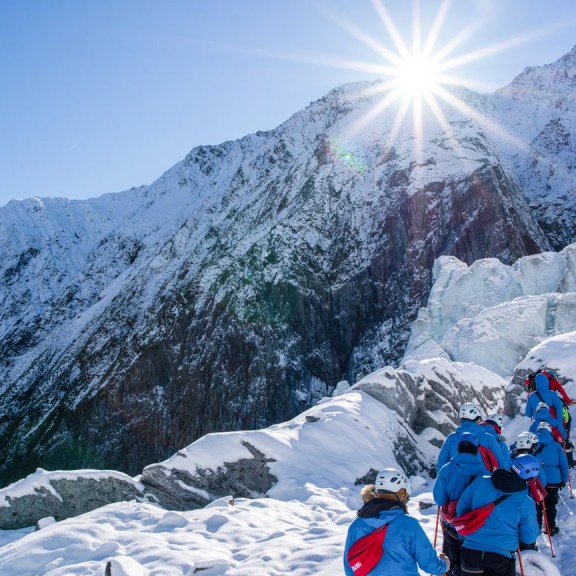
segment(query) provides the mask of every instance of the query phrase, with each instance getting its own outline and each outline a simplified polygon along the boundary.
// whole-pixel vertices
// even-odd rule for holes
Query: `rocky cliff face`
[[[0,211],[1,385],[0,415],[2,482],[15,479],[37,467],[111,467],[135,474],[147,463],[158,461],[207,432],[258,427],[289,418],[332,389],[342,378],[351,381],[403,356],[410,323],[429,295],[434,258],[448,253],[467,263],[493,255],[507,262],[561,243],[572,234],[569,226],[559,238],[533,212],[533,196],[524,192],[528,184],[540,190],[535,179],[521,169],[528,156],[504,145],[485,128],[503,116],[504,96],[482,97],[461,89],[457,95],[475,115],[443,104],[447,125],[427,123],[424,140],[419,142],[409,121],[394,130],[395,109],[363,121],[379,104],[372,85],[356,84],[336,89],[276,129],[217,146],[198,148],[151,185],[87,201],[37,199],[11,203]],[[533,103],[517,92],[509,103],[525,114]],[[543,194],[542,205],[553,206],[555,197]],[[561,119],[566,130],[576,125],[569,116]],[[556,151],[542,149],[549,162]]]
[[[576,229],[576,207],[573,200],[576,190],[576,129],[576,113],[572,104],[576,90],[576,45],[570,52],[556,62],[540,67],[528,67],[510,85],[493,95],[498,116],[510,134],[520,139],[519,145],[502,142],[501,146],[509,160],[512,169],[530,206],[532,213],[547,236],[553,249],[559,250],[574,240]]]

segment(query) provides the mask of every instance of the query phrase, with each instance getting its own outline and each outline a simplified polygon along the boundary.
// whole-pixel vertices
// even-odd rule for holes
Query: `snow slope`
[[[570,394],[576,398],[576,330],[559,332],[552,327],[570,325],[565,308],[556,308],[556,324],[536,333],[533,321],[516,322],[516,332],[510,336],[509,324],[526,314],[528,293],[565,286],[564,298],[572,295],[564,275],[555,282],[532,285],[518,281],[517,269],[499,268],[494,261],[479,262],[469,268],[451,259],[439,262],[439,272],[425,316],[442,319],[428,324],[427,340],[420,337],[426,332],[417,321],[412,335],[420,342],[405,359],[402,369],[384,368],[348,389],[343,384],[336,397],[326,399],[290,421],[260,430],[205,435],[161,464],[165,470],[184,471],[210,470],[247,456],[246,441],[266,454],[269,471],[277,480],[267,494],[234,499],[234,494],[222,496],[204,508],[190,511],[168,511],[148,502],[115,503],[83,515],[56,523],[45,522],[37,533],[28,529],[0,532],[0,573],[7,576],[101,576],[109,561],[114,575],[182,576],[196,574],[220,576],[263,574],[304,576],[312,573],[326,576],[341,573],[341,557],[346,530],[360,504],[359,491],[370,470],[399,465],[401,447],[394,441],[407,430],[398,413],[377,398],[376,386],[387,389],[402,370],[420,382],[431,382],[440,372],[458,374],[458,378],[477,387],[476,394],[482,394],[486,409],[500,409],[505,387],[508,395],[515,372],[545,366],[556,368]],[[525,576],[571,576],[576,574],[576,551],[572,545],[576,527],[576,501],[565,488],[559,506],[560,534],[553,539],[554,558],[546,536],[539,536],[540,553],[522,553]],[[419,519],[433,542],[437,508],[424,506],[431,502],[432,479],[424,474],[413,474],[409,512]],[[446,335],[464,320],[476,320],[474,334],[491,334],[491,338],[477,338],[475,363],[450,358],[451,350],[464,350],[462,344],[444,348]],[[426,428],[413,438],[432,460],[437,452],[434,441],[443,438],[438,431]],[[503,433],[509,444],[528,424],[526,417],[505,418]],[[529,264],[542,271],[559,262],[557,257],[546,254],[517,265],[520,270]],[[504,377],[484,365],[494,365],[492,341],[499,341],[506,362],[496,362]],[[521,361],[506,368],[517,351],[507,349],[523,337],[527,343]],[[49,473],[39,472],[26,480],[27,489],[40,488]],[[429,409],[431,415],[450,427],[454,420],[453,414]],[[0,491],[3,503],[23,488],[21,483]],[[457,330],[451,337],[451,344],[471,338],[465,330]],[[482,391],[495,389],[492,405]],[[510,277],[524,292],[510,291]],[[541,297],[556,298],[559,292],[542,292]],[[488,267],[501,273],[485,275]],[[505,301],[503,293],[518,296]]]

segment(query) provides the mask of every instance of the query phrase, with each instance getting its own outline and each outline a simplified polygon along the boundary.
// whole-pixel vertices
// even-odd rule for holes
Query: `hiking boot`
[[[559,529],[558,526],[556,526],[550,529],[550,535],[553,536],[558,534],[559,533]]]

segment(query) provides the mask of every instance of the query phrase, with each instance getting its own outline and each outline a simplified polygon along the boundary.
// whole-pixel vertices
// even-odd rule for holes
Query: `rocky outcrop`
[[[26,479],[0,492],[0,530],[10,530],[33,526],[43,518],[50,517],[57,521],[76,516],[114,502],[128,501],[134,499],[144,500],[143,487],[131,478],[119,473],[81,471],[62,473],[39,470]]]
[[[242,458],[229,462],[224,462],[214,469],[204,468],[199,464],[194,473],[174,467],[168,468],[160,463],[145,467],[140,480],[145,485],[147,493],[152,495],[164,508],[171,510],[185,510],[203,507],[226,494],[232,494],[236,497],[255,498],[265,495],[278,480],[270,473],[268,462],[273,461],[245,440],[242,445],[252,454],[253,458]]]

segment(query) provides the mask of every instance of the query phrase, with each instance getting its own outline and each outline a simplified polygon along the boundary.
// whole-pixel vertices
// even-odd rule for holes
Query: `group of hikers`
[[[408,516],[409,482],[402,470],[387,468],[379,472],[374,483],[364,487],[361,494],[364,504],[349,528],[344,553],[344,567],[346,576],[418,576],[418,567],[431,575],[464,576],[515,576],[518,556],[522,573],[521,550],[537,550],[536,539],[545,530],[553,554],[552,537],[559,532],[556,510],[560,490],[570,483],[569,468],[574,465],[570,435],[571,420],[568,406],[574,403],[551,370],[540,370],[525,379],[528,394],[524,414],[532,419],[529,430],[521,432],[509,447],[502,435],[503,415],[489,413],[484,419],[480,406],[472,402],[463,403],[459,409],[460,425],[446,439],[440,450],[436,464],[437,476],[432,493],[438,508],[434,546],[417,520]],[[437,524],[441,525],[443,540],[441,553],[436,553]]]

